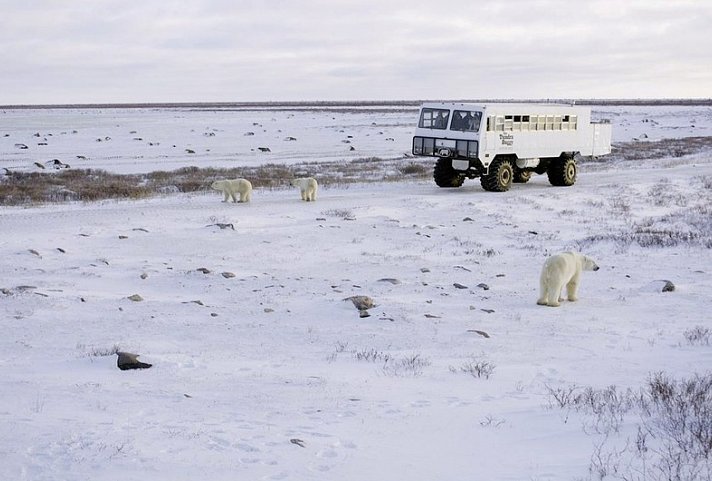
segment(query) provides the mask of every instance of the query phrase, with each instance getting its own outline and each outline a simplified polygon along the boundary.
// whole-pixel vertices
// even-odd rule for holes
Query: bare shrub
[[[682,332],[689,345],[710,345],[710,337],[712,333],[709,328],[702,326],[695,326],[695,327]]]
[[[649,217],[630,225],[628,229],[617,232],[611,232],[589,236],[577,242],[578,248],[583,249],[598,242],[611,242],[622,248],[626,248],[634,244],[644,248],[663,248],[683,245],[696,246],[707,248],[712,248],[712,207],[703,202],[660,217]]]
[[[573,408],[575,405],[575,399],[580,388],[575,385],[566,387],[553,388],[547,385],[544,385],[548,393],[549,405],[550,407],[567,408]]]
[[[222,168],[188,166],[171,171],[158,171],[142,174],[115,174],[96,169],[70,169],[48,172],[20,172],[12,171],[0,178],[0,205],[18,205],[32,203],[67,201],[71,200],[92,201],[107,199],[134,199],[177,192],[185,193],[209,191],[213,180],[228,178],[248,178],[255,188],[289,188],[289,181],[298,175],[319,172],[318,180],[321,185],[359,183],[381,181],[399,181],[405,178],[423,178],[427,173],[431,159],[421,161],[411,160],[403,166],[403,157],[387,159],[376,157],[367,157],[348,161],[304,162],[288,165],[270,163],[257,166]]]
[[[406,176],[419,177],[423,177],[430,174],[431,169],[422,164],[420,164],[413,162],[411,162],[406,165],[399,167],[398,170],[400,173]]]
[[[362,350],[358,350],[353,352],[354,358],[359,361],[376,362],[381,362],[386,363],[392,360],[392,356],[391,355],[375,349],[366,349]]]
[[[353,212],[349,209],[328,209],[330,210],[323,211],[322,214],[328,216],[332,217],[336,217],[344,219],[350,219],[354,218]]]
[[[479,360],[475,359],[464,363],[457,369],[451,369],[451,371],[466,373],[476,378],[481,378],[488,379],[493,373],[496,366],[492,363],[486,360]]]
[[[384,364],[383,371],[386,375],[397,376],[407,376],[418,377],[422,375],[425,368],[431,364],[431,361],[427,358],[419,354],[409,354],[411,355],[406,355],[399,359],[391,358]]]
[[[87,357],[105,357],[114,355],[121,350],[118,344],[114,344],[113,346],[109,347],[88,347],[82,344],[77,346],[80,350],[84,350]]]
[[[648,196],[654,205],[659,206],[663,206],[676,205],[684,208],[687,204],[687,197],[679,193],[676,193],[674,187],[668,178],[662,179],[648,191]]]
[[[578,390],[574,388],[558,389],[548,388],[551,405],[574,409],[587,415],[592,421],[583,425],[596,427],[595,433],[602,436],[596,443],[589,468],[591,479],[616,479],[628,481],[703,481],[712,479],[712,374],[676,380],[662,373],[654,373],[648,380],[645,386],[636,392],[629,389],[622,392],[613,386],[599,390],[589,388]],[[625,422],[631,423],[635,429],[635,437],[621,437],[619,429]]]

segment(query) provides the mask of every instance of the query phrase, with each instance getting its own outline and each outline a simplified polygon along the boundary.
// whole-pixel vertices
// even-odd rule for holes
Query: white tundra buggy
[[[438,156],[434,170],[434,180],[439,187],[460,187],[466,178],[479,178],[483,188],[488,191],[503,192],[509,190],[512,183],[526,183],[533,173],[547,173],[549,181],[553,186],[572,186],[575,182],[577,173],[576,156],[599,156],[611,153],[611,124],[607,121],[591,122],[590,108],[558,104],[492,103],[479,105],[458,103],[426,103],[421,106],[419,120],[413,139],[412,154],[419,156]]]

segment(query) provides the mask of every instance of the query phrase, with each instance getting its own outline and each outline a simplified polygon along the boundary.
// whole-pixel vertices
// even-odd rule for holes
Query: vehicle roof
[[[514,114],[543,112],[570,111],[590,111],[589,107],[568,104],[546,103],[526,103],[522,102],[516,103],[511,103],[505,102],[499,103],[485,103],[479,104],[471,103],[449,102],[424,102],[421,107],[435,108],[473,110],[493,113]]]

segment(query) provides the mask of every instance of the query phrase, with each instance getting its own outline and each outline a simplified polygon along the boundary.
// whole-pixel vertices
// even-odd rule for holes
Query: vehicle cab
[[[480,133],[483,129],[484,107],[470,104],[444,103],[427,103],[422,105],[420,112],[420,117],[414,134],[412,151],[414,155],[444,157],[455,159],[473,160],[478,158]]]

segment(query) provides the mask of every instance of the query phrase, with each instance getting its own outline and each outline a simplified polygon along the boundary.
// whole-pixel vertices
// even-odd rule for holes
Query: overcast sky
[[[237,0],[0,0],[0,104],[90,103],[101,102],[170,102],[510,98],[712,98],[712,0]]]

